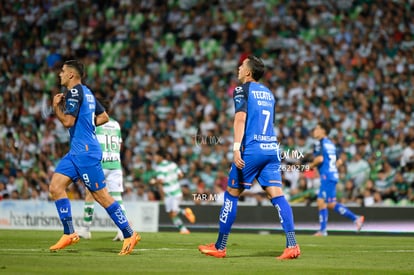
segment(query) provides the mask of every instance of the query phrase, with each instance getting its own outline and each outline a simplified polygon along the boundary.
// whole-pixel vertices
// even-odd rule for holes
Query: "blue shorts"
[[[106,186],[105,182],[105,178],[101,163],[101,158],[97,156],[96,157],[91,154],[73,155],[68,153],[61,159],[56,168],[55,172],[67,176],[74,182],[80,179],[90,191],[94,192],[100,190]]]
[[[229,174],[228,182],[228,186],[232,188],[240,189],[250,189],[254,182],[255,178],[262,187],[273,186],[282,187],[282,182],[280,170],[280,161],[277,155],[266,155],[256,154],[254,155],[241,155],[245,163],[245,167],[242,169],[238,169],[233,162]]]
[[[324,199],[325,202],[328,203],[336,202],[336,187],[337,181],[329,180],[325,180],[321,179],[321,184],[320,189],[318,194],[318,198]]]

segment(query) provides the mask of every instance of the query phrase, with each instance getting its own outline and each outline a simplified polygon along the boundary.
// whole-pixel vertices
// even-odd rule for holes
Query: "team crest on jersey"
[[[243,88],[241,86],[237,86],[235,89],[236,94],[239,93],[243,92]]]
[[[70,90],[72,97],[76,97],[79,96],[79,93],[77,89],[72,89]]]

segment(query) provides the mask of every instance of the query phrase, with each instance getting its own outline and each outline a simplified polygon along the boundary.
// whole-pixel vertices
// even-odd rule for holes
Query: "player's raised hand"
[[[59,93],[55,95],[53,99],[53,107],[57,107],[62,101],[63,99],[64,101],[64,95],[63,93]]]

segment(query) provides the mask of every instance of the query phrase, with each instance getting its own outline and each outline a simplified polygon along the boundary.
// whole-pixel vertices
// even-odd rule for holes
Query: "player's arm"
[[[309,169],[313,169],[315,167],[319,166],[324,160],[323,154],[322,151],[323,146],[321,141],[320,141],[314,145],[314,156],[315,156],[312,162],[310,163],[309,164]]]
[[[95,117],[95,124],[96,126],[100,126],[100,125],[104,124],[109,121],[109,117],[107,113],[105,112],[100,114]]]
[[[245,126],[247,115],[247,99],[248,95],[247,93],[248,87],[244,85],[236,87],[233,94],[233,98],[235,106],[235,113],[233,127],[234,142],[233,147],[233,161],[237,168],[242,169],[245,164],[241,156],[241,143],[243,139],[245,132]]]
[[[316,167],[323,162],[324,159],[322,155],[318,155],[318,157],[317,155],[309,165],[309,169],[314,169],[312,168]]]
[[[339,158],[336,162],[336,166],[338,167],[342,166],[343,162],[341,158]]]
[[[157,188],[159,192],[161,199],[162,200],[164,200],[165,194],[163,188],[164,178],[157,176],[157,177],[152,179],[150,182],[150,183],[154,184]]]
[[[76,118],[72,113],[66,113],[62,107],[64,104],[65,97],[63,93],[59,93],[54,96],[53,101],[53,109],[55,113],[55,114],[59,120],[65,128],[69,128],[73,126],[75,124]],[[71,104],[75,104],[72,101]]]
[[[234,143],[238,143],[241,144],[245,131],[245,126],[246,118],[247,116],[245,112],[237,112],[235,115],[234,122],[234,126],[233,124],[234,130]]]
[[[346,155],[344,154],[339,154],[341,155],[337,156],[336,166],[339,168],[341,166],[345,164],[344,158],[346,161]]]
[[[95,120],[95,124],[96,126],[100,126],[100,125],[104,124],[109,121],[109,116],[106,112],[104,108],[101,103],[97,100],[96,99]]]

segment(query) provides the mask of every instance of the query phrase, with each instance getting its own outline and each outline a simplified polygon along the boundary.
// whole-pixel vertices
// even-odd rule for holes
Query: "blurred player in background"
[[[123,234],[124,238],[124,243],[119,255],[129,255],[141,238],[139,234],[133,231],[119,203],[110,196],[106,187],[104,174],[101,163],[102,157],[102,150],[95,134],[95,125],[102,125],[110,119],[102,105],[98,102],[90,89],[81,83],[84,72],[84,65],[75,60],[71,60],[64,63],[59,74],[61,85],[67,88],[67,92],[55,95],[53,99],[53,108],[57,117],[64,127],[69,128],[70,138],[70,150],[59,162],[52,177],[49,190],[57,209],[59,217],[63,225],[64,233],[57,243],[50,247],[50,251],[56,251],[64,248],[79,241],[79,235],[75,232],[72,219],[71,205],[65,189],[73,182],[82,181],[98,203],[102,206]],[[61,108],[63,101],[65,108]]]
[[[121,164],[121,154],[120,156],[122,139],[120,124],[117,121],[110,117],[108,122],[96,128],[96,135],[99,143],[100,143],[103,154],[102,160],[101,162],[105,177],[105,181],[110,195],[118,202],[124,214],[127,215],[123,204],[122,193],[124,191],[123,186],[123,174]],[[91,239],[91,235],[90,228],[92,224],[95,203],[92,195],[86,188],[83,221],[82,227],[78,231],[79,237],[87,239]],[[124,239],[122,232],[118,229],[117,235],[113,239],[113,241],[123,241]],[[110,104],[104,104],[105,108]]]
[[[276,259],[294,259],[300,256],[300,249],[296,241],[293,215],[291,207],[283,194],[280,166],[280,158],[277,140],[273,127],[275,106],[276,102],[273,93],[266,87],[258,82],[264,74],[265,67],[262,60],[250,54],[239,67],[238,78],[242,85],[235,88],[233,95],[235,107],[233,161],[228,180],[228,188],[224,195],[224,202],[219,215],[219,233],[216,243],[198,246],[199,251],[207,255],[222,258],[226,256],[227,240],[236,217],[238,198],[245,189],[249,190],[256,179],[266,193],[271,202],[278,211],[279,218],[286,236],[286,247],[283,253]]]
[[[151,184],[158,184],[160,187],[161,198],[164,202],[166,211],[174,224],[179,230],[180,234],[189,234],[190,232],[183,223],[179,215],[185,216],[190,223],[195,223],[195,216],[190,208],[180,208],[180,203],[183,196],[180,184],[179,179],[183,177],[183,173],[174,162],[166,159],[167,153],[164,149],[158,149],[154,155],[156,178],[151,180]]]
[[[358,231],[360,231],[364,222],[364,216],[357,216],[345,206],[336,202],[336,185],[338,181],[338,166],[342,165],[342,160],[337,158],[336,146],[333,143],[327,136],[330,130],[329,125],[323,122],[319,122],[313,131],[313,137],[319,141],[315,146],[314,153],[314,160],[309,165],[310,169],[317,167],[320,175],[321,184],[317,200],[317,203],[319,211],[319,215],[320,229],[313,235],[318,236],[327,236],[328,208],[353,221],[356,225]]]

